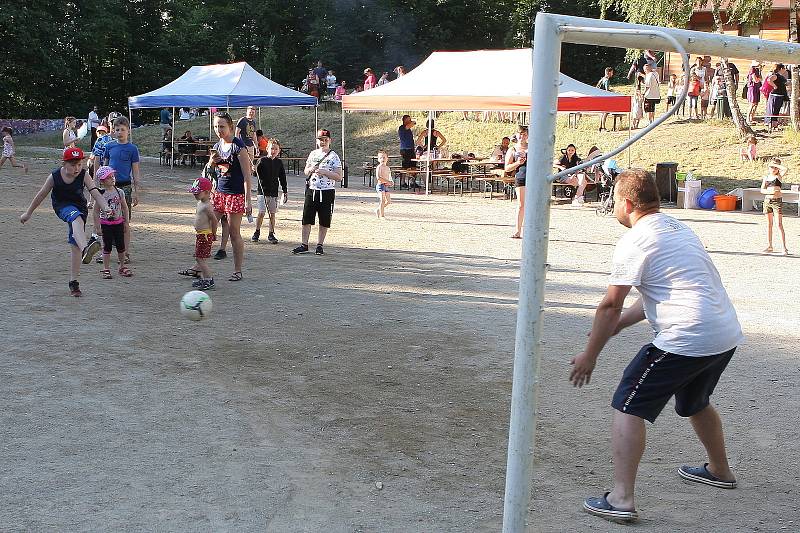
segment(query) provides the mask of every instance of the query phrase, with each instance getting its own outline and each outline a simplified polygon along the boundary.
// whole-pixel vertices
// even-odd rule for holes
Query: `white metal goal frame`
[[[687,53],[745,58],[786,63],[800,63],[800,45],[718,34],[592,19],[539,12],[536,17],[533,50],[532,100],[530,124],[537,129],[537,135],[531,137],[528,150],[526,205],[520,274],[518,312],[517,317],[503,522],[503,532],[516,533],[526,531],[532,484],[537,400],[536,394],[543,318],[544,291],[549,233],[551,182],[564,173],[551,174],[555,136],[561,43],[596,45],[638,49],[648,48],[682,53],[684,60],[684,70],[688,72]],[[685,98],[685,88],[670,111],[622,145],[601,157],[569,170],[572,172],[611,157],[639,139],[666,119]]]

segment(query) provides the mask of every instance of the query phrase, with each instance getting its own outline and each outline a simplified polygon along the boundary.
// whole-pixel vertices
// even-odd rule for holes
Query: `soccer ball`
[[[202,291],[194,290],[183,295],[180,302],[180,310],[182,315],[194,321],[198,321],[206,318],[210,315],[212,308],[212,302],[208,294]]]

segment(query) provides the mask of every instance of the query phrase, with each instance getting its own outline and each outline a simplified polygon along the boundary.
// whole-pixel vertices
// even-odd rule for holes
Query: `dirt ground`
[[[63,226],[46,201],[24,227],[17,219],[54,165],[55,157],[37,160],[28,176],[0,169],[0,217],[3,356],[0,360],[2,428],[0,529],[7,531],[270,531],[283,532],[498,531],[501,527],[516,307],[521,243],[509,238],[515,204],[497,199],[396,194],[383,222],[374,218],[374,194],[360,185],[337,191],[336,210],[324,257],[289,255],[299,237],[302,179],[290,175],[290,203],[279,212],[278,245],[247,243],[243,282],[227,282],[232,260],[212,261],[217,281],[211,318],[195,324],[180,317],[177,301],[191,287],[175,271],[191,265],[193,198],[184,190],[196,172],[143,165],[148,191],[134,212],[133,279],[100,280],[98,264],[82,271],[83,299],[68,296],[68,253]],[[582,347],[594,307],[603,293],[613,245],[624,230],[613,218],[598,218],[592,209],[558,205],[552,209],[548,276],[531,531],[800,531],[798,349],[800,256],[764,256],[765,230],[762,214],[669,210],[699,233],[720,271],[748,339],[735,356],[714,397],[725,422],[730,456],[741,486],[732,492],[687,485],[675,475],[678,465],[702,463],[704,456],[689,426],[669,408],[649,431],[638,487],[639,525],[619,526],[583,513],[581,501],[610,488],[610,397],[625,364],[652,335],[643,323],[611,341],[588,388],[576,391],[567,383],[568,359]],[[800,252],[800,218],[785,217],[790,250]]]

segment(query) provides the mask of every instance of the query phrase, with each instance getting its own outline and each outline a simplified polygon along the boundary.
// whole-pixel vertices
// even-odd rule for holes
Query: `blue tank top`
[[[217,191],[229,194],[244,194],[244,176],[238,156],[239,152],[246,149],[244,143],[238,138],[234,137],[230,146],[227,152],[221,150],[222,140],[213,146],[221,159],[217,167],[219,174],[217,181]]]
[[[84,216],[88,216],[87,202],[83,192],[86,169],[82,170],[72,183],[66,184],[61,175],[61,168],[55,170],[50,174],[53,179],[53,188],[51,192],[51,199],[54,211],[58,214],[63,207],[72,206],[80,210]]]

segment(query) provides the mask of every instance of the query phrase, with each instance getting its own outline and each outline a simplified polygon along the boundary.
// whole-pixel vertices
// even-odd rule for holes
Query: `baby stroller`
[[[599,178],[597,183],[598,189],[598,197],[599,205],[596,209],[597,216],[604,216],[613,212],[614,202],[613,198],[615,177],[619,174],[615,159],[607,159],[601,166],[598,173]]]

